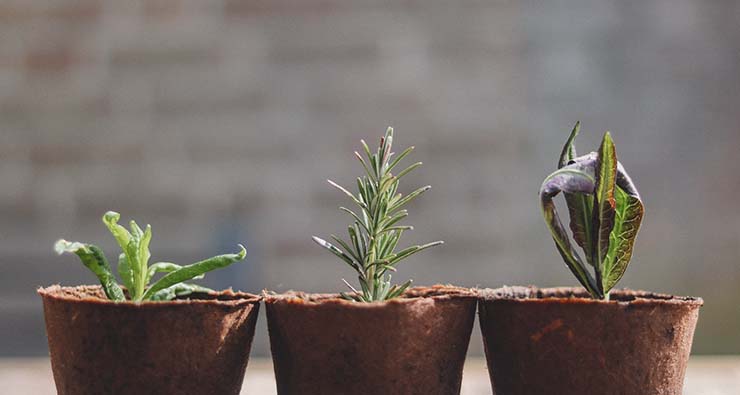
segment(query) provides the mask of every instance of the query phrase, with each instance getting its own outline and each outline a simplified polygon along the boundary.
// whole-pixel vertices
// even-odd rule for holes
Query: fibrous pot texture
[[[481,291],[479,305],[480,322],[493,390],[495,395],[532,394],[652,394],[681,394],[685,372],[700,307],[704,302],[699,298],[682,297],[630,290],[613,290],[609,301],[591,299],[584,290],[573,288],[504,287],[499,289]]]
[[[317,394],[426,394],[459,394],[463,367],[475,315],[476,303],[475,292],[468,289],[445,286],[411,288],[402,297],[383,302],[363,303],[344,300],[335,294],[314,294],[290,293],[279,295],[266,295],[265,301],[277,386],[279,395],[298,394],[306,395]]]
[[[39,289],[43,302],[52,367],[58,394],[239,394],[248,360],[261,298],[251,294],[229,291],[191,294],[185,299],[162,302],[114,302],[106,299],[99,286],[63,287],[57,285]]]

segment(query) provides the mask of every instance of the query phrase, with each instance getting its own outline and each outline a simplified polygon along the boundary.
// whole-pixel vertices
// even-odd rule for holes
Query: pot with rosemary
[[[55,245],[56,252],[75,254],[97,279],[101,285],[66,286],[54,285],[37,290],[42,297],[53,373],[58,394],[134,394],[151,393],[172,394],[239,394],[247,363],[261,298],[254,295],[228,290],[217,292],[189,282],[202,278],[207,272],[228,266],[245,258],[246,251],[242,245],[237,253],[221,255],[183,266],[170,262],[148,263],[151,257],[149,246],[152,236],[151,225],[143,229],[131,220],[129,230],[118,224],[120,214],[108,211],[102,220],[121,248],[117,266],[120,281],[115,277],[104,252],[93,244],[59,240]]]
[[[319,294],[292,292],[283,294],[265,293],[265,299],[278,394],[459,394],[462,371],[475,313],[476,301],[474,292],[468,289],[450,286],[411,287],[411,280],[396,284],[391,277],[400,262],[414,254],[441,244],[440,241],[400,248],[402,235],[414,228],[401,222],[408,216],[407,205],[428,190],[429,186],[421,187],[407,194],[400,193],[400,180],[422,164],[417,162],[403,169],[399,164],[413,151],[411,146],[396,156],[392,150],[394,139],[393,128],[388,128],[375,152],[362,140],[363,154],[354,152],[365,172],[357,180],[357,192],[353,193],[333,181],[328,182],[343,193],[354,208],[340,207],[351,219],[346,238],[331,235],[330,241],[317,237],[312,239],[353,270],[357,277],[356,285],[344,280],[347,290],[339,293]]]

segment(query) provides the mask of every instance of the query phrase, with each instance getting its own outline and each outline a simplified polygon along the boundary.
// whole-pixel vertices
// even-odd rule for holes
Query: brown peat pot
[[[314,294],[290,293],[279,295],[265,295],[265,300],[271,347],[279,395],[392,394],[459,394],[463,367],[473,325],[476,307],[476,294],[472,290],[446,286],[410,288],[402,297],[383,302],[361,303],[344,300],[335,294]]]
[[[261,298],[251,294],[229,291],[192,294],[187,299],[136,304],[131,302],[114,302],[107,300],[99,286],[62,287],[55,285],[37,290],[42,297],[53,373],[58,394],[239,394],[250,351]]]
[[[658,294],[640,291],[622,290],[611,291],[611,301],[592,300],[582,289],[564,288],[505,287],[500,289],[480,291],[479,308],[480,322],[493,390],[496,395],[547,394],[653,395],[662,394],[680,395],[702,299]]]

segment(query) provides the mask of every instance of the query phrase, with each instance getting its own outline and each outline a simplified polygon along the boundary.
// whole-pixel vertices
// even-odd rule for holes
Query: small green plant
[[[103,221],[113,235],[123,252],[118,256],[118,273],[129,294],[130,300],[135,302],[148,301],[163,301],[197,292],[207,292],[212,290],[198,285],[185,283],[185,281],[203,278],[205,273],[231,264],[244,259],[246,255],[245,249],[241,244],[239,253],[219,255],[187,266],[182,266],[168,262],[158,262],[148,266],[150,255],[149,246],[152,235],[150,224],[143,230],[132,220],[130,224],[130,231],[118,224],[120,214],[110,211],[103,216]],[[79,257],[84,265],[94,273],[99,280],[106,295],[110,300],[119,301],[127,300],[125,295],[113,274],[103,251],[95,245],[77,242],[70,242],[62,239],[55,242],[55,250],[58,254],[73,253]],[[166,273],[150,286],[149,284],[157,273]]]
[[[404,196],[398,192],[399,180],[405,175],[420,166],[421,162],[415,163],[393,175],[392,170],[415,148],[411,146],[394,158],[391,150],[393,141],[393,129],[389,127],[381,139],[378,151],[372,154],[365,140],[361,140],[367,161],[356,151],[355,155],[365,169],[366,175],[357,178],[358,194],[354,195],[346,189],[330,180],[328,182],[348,196],[360,210],[358,215],[355,211],[344,207],[339,208],[353,217],[353,224],[348,227],[349,243],[334,235],[330,236],[341,248],[315,236],[312,239],[345,262],[357,272],[361,290],[357,290],[345,280],[342,281],[354,292],[340,294],[346,299],[362,302],[384,301],[400,296],[411,284],[411,280],[399,285],[391,285],[391,276],[387,271],[396,271],[395,267],[401,260],[427,248],[444,243],[439,241],[421,245],[411,246],[396,252],[396,248],[404,231],[414,229],[410,225],[398,225],[408,214],[404,206],[418,196],[428,190],[430,186],[422,187]]]
[[[598,151],[577,158],[574,141],[580,129],[580,123],[576,123],[562,151],[557,170],[545,179],[539,191],[543,215],[559,252],[568,267],[593,298],[609,300],[609,292],[622,277],[631,259],[634,244],[644,213],[644,206],[632,181],[617,159],[615,147],[610,134],[606,132]],[[593,268],[593,276],[578,253],[573,247],[557,213],[553,199],[560,191],[564,194],[570,217],[570,228],[574,239],[585,255],[587,264]]]

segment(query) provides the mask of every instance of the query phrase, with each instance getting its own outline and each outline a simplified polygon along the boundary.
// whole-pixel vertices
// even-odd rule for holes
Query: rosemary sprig
[[[403,206],[431,188],[427,186],[419,188],[405,196],[398,192],[399,179],[420,166],[421,162],[415,163],[394,175],[392,172],[403,159],[413,151],[414,147],[409,147],[393,158],[392,146],[393,140],[393,128],[389,127],[384,135],[376,152],[372,153],[363,139],[361,141],[366,158],[356,151],[355,155],[361,163],[366,174],[357,178],[358,193],[355,195],[348,190],[330,180],[328,182],[348,196],[359,209],[358,213],[346,207],[339,208],[353,217],[353,223],[348,228],[349,243],[336,235],[330,235],[336,245],[314,236],[313,240],[341,259],[357,272],[360,285],[359,290],[343,280],[353,292],[341,294],[344,298],[361,302],[383,301],[400,296],[413,282],[409,280],[400,285],[391,284],[391,276],[387,271],[396,271],[396,265],[403,259],[423,250],[444,243],[440,241],[412,246],[396,251],[400,238],[404,231],[414,229],[410,225],[398,225],[409,214]]]

